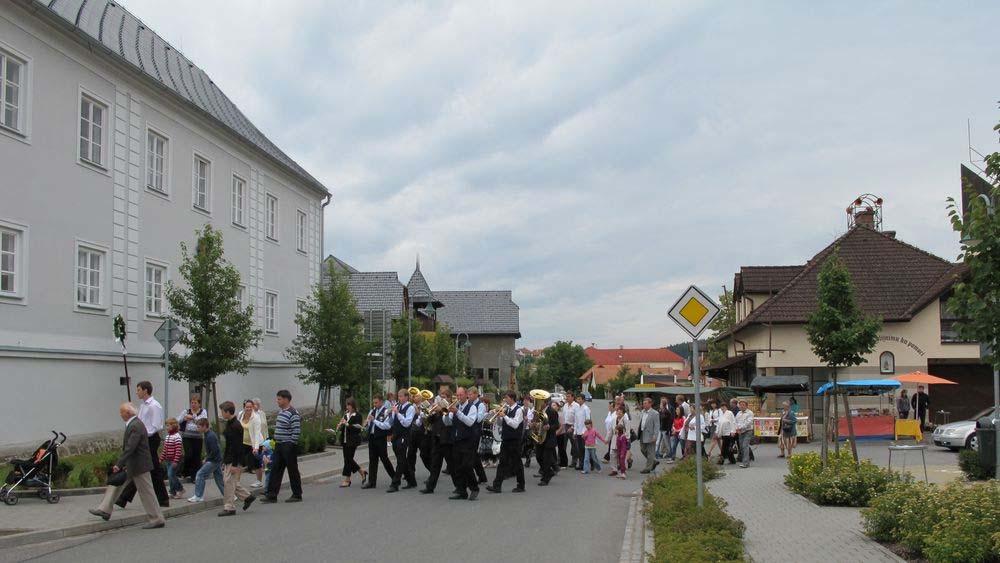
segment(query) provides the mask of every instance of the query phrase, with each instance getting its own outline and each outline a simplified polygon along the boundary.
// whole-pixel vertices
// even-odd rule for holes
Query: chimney
[[[865,207],[857,210],[854,215],[855,225],[864,226],[873,229],[875,228],[875,211],[870,207]]]

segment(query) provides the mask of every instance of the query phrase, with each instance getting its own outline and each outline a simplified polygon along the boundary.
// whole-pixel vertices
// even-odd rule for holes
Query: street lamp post
[[[456,377],[458,374],[458,364],[459,346],[459,342],[462,336],[464,336],[466,340],[463,346],[467,350],[471,345],[470,338],[467,333],[459,333],[456,335],[455,346],[455,363]]]

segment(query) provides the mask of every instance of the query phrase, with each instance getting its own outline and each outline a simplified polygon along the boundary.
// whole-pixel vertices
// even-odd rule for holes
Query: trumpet
[[[506,405],[504,403],[500,403],[499,405],[492,410],[484,417],[483,422],[490,425],[494,424],[497,419],[504,414],[504,410],[506,409]]]

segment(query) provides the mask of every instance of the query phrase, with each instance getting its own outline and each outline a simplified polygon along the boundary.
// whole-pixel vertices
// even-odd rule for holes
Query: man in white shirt
[[[147,432],[148,442],[151,457],[153,461],[153,467],[150,473],[153,487],[160,507],[169,507],[169,497],[164,482],[163,466],[159,461],[159,449],[161,441],[160,432],[164,426],[164,410],[158,401],[152,396],[153,388],[149,381],[140,381],[136,387],[136,393],[140,403],[137,416],[144,424]],[[130,482],[121,493],[116,502],[119,507],[123,508],[133,500],[136,490],[134,483]]]
[[[564,431],[570,448],[569,463],[572,467],[577,467],[578,463],[582,466],[582,456],[578,455],[575,434],[575,420],[578,407],[573,392],[566,392],[566,403],[564,409],[565,413],[564,420]]]
[[[492,493],[500,493],[503,480],[513,475],[516,479],[516,486],[511,492],[520,493],[525,491],[524,468],[520,460],[522,445],[524,418],[524,408],[516,402],[517,396],[515,392],[509,390],[504,396],[505,409],[502,421],[500,461],[493,484],[485,488]]]
[[[469,400],[474,406],[476,413],[477,434],[479,434],[481,439],[482,424],[487,412],[486,405],[479,399],[479,389],[474,386],[468,389]],[[479,484],[484,484],[488,482],[484,469],[482,461],[479,455],[479,445],[477,442],[474,454],[474,470]]]
[[[736,460],[734,456],[734,440],[736,436],[736,431],[735,416],[729,409],[726,403],[722,402],[719,408],[720,412],[717,423],[716,432],[720,439],[720,446],[721,450],[718,462],[722,466],[727,458],[732,464],[736,464]]]
[[[585,454],[585,447],[583,435],[586,431],[586,421],[591,419],[591,413],[589,407],[585,402],[585,397],[581,394],[576,397],[576,406],[573,425],[574,431],[574,438],[576,446],[578,463],[577,470],[583,470],[583,457]]]
[[[676,399],[678,406],[679,411],[682,413],[685,419],[691,415],[692,410],[690,405],[685,399],[684,395],[678,395]]]
[[[754,414],[748,407],[747,401],[743,400],[738,402],[739,408],[739,412],[735,417],[735,423],[739,441],[740,459],[739,467],[744,468],[748,467],[751,457],[750,446],[750,442],[753,435],[753,424]]]

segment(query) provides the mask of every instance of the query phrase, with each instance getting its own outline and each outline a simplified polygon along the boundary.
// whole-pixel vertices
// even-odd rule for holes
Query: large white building
[[[126,320],[131,381],[152,380],[157,398],[164,400],[162,350],[153,335],[167,311],[164,290],[167,280],[177,280],[181,241],[193,242],[195,230],[209,223],[223,232],[227,258],[242,272],[242,297],[255,306],[257,322],[265,332],[248,376],[228,375],[219,380],[219,397],[237,400],[258,395],[270,402],[278,388],[288,387],[302,404],[310,402],[283,353],[295,335],[294,311],[319,278],[324,204],[330,200],[328,190],[265,137],[195,64],[112,0],[4,0],[0,5],[0,378],[4,401],[0,445],[34,443],[54,427],[77,437],[120,429],[116,406],[123,399],[121,349],[112,337],[112,319],[120,313]],[[172,416],[185,406],[189,390],[186,383],[170,382],[168,412]]]

